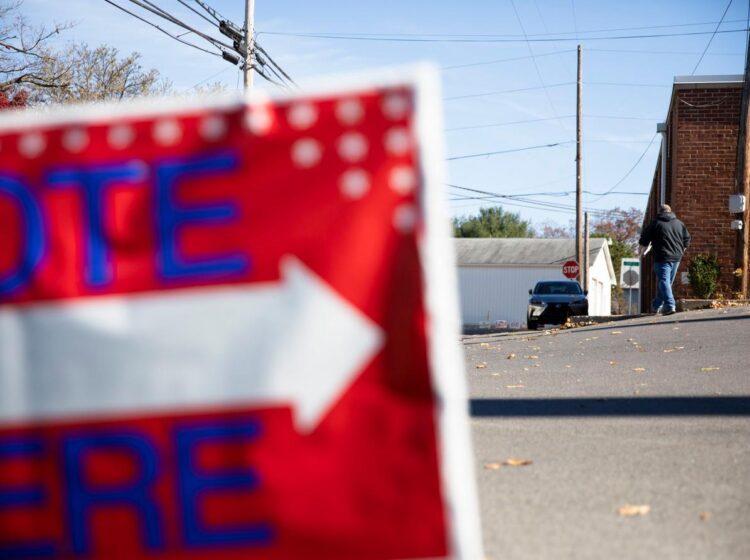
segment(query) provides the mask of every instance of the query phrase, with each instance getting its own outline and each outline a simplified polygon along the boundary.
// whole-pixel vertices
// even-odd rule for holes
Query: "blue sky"
[[[291,77],[302,82],[315,77],[427,60],[442,68],[446,149],[448,157],[514,150],[507,153],[447,162],[447,184],[505,195],[521,195],[524,201],[504,199],[503,208],[518,212],[540,230],[545,221],[567,226],[574,215],[575,166],[576,44],[583,45],[584,115],[584,189],[601,194],[623,180],[608,196],[585,195],[585,205],[593,211],[619,206],[644,208],[659,149],[659,138],[654,139],[656,124],[665,118],[675,75],[741,74],[744,69],[746,34],[722,32],[747,27],[748,0],[732,0],[717,34],[711,37],[729,2],[725,0],[527,0],[463,1],[431,0],[328,1],[256,0],[255,19],[259,42]],[[141,52],[144,68],[155,68],[183,92],[202,82],[221,81],[231,88],[242,87],[238,69],[221,59],[183,45],[100,0],[25,0],[22,11],[36,25],[73,20],[77,26],[61,35],[60,41],[84,41],[93,46],[109,44],[124,53]],[[462,199],[479,194],[446,185],[445,192],[453,215],[471,214],[495,201]],[[214,28],[176,0],[150,0],[196,28],[220,38]],[[242,26],[244,19],[244,0],[206,0],[218,13]],[[135,7],[129,0],[112,0],[171,30],[175,27]],[[688,33],[693,35],[615,39],[610,37]],[[277,87],[256,76],[256,87],[272,91]],[[210,48],[209,44],[188,34],[182,38]],[[194,0],[182,0],[186,4],[201,10]],[[531,149],[524,148],[559,143],[554,147]]]

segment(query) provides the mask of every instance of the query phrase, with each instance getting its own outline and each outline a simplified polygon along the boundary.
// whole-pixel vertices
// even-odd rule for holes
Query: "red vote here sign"
[[[457,318],[448,236],[440,209],[440,155],[433,143],[434,94],[429,77],[278,100],[123,106],[5,117],[0,131],[0,558],[248,558],[384,558],[476,557],[480,555],[460,357],[455,339]]]

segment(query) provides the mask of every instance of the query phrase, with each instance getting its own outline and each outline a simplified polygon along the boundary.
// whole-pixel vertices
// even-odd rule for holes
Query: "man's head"
[[[659,213],[668,213],[672,212],[671,206],[667,204],[662,204],[659,209]]]

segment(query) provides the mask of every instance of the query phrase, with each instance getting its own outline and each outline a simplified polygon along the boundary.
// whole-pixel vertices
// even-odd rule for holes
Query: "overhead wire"
[[[191,6],[184,0],[177,0],[179,3],[183,5],[188,9],[196,14],[200,17],[208,22],[213,25],[214,25],[214,20],[211,19]]]
[[[743,33],[747,32],[747,28],[712,31],[705,31],[673,33],[626,35],[617,35],[602,37],[588,37],[568,38],[564,37],[519,39],[513,38],[459,38],[455,37],[449,38],[411,37],[400,36],[396,37],[378,36],[368,37],[368,36],[324,34],[325,33],[275,32],[264,31],[264,33],[270,35],[338,40],[368,41],[381,42],[448,43],[519,43],[528,41],[534,43],[545,43],[579,41],[639,40],[644,39],[698,36],[716,34]]]
[[[201,0],[192,0],[207,12],[217,23],[222,23],[220,22],[229,20],[226,18],[206,3]]]
[[[442,99],[445,101],[451,101],[455,100],[489,96],[508,93],[515,93],[527,91],[540,90],[547,88],[568,86],[569,85],[573,85],[577,82],[565,82],[561,83],[551,84],[544,86],[535,86],[505,90],[486,92],[475,94],[470,94],[457,96],[445,97]]]
[[[574,143],[573,139],[566,141],[562,141],[558,142],[512,149],[472,154],[450,157],[446,158],[446,161],[451,161],[481,157],[487,157],[495,155],[519,152],[561,146]]]
[[[541,72],[531,45],[527,40],[526,45],[530,55],[531,55],[534,68],[545,93],[546,98],[550,106],[553,115],[557,117],[558,114],[548,88]],[[529,39],[519,13],[515,4],[515,0],[511,0],[511,3],[518,22],[525,39]],[[565,127],[561,119],[558,120],[564,129]]]
[[[654,135],[649,143],[646,147],[643,152],[638,158],[632,166],[615,184],[602,194],[598,196],[599,197],[589,202],[596,202],[606,195],[615,190],[636,168],[644,158],[659,133],[657,131]]]
[[[223,47],[227,49],[233,49],[233,45],[228,44],[207,34],[202,32],[162,9],[157,6],[148,0],[129,0],[130,2],[143,8],[173,23],[174,24],[187,30],[202,38],[218,47]]]
[[[706,46],[698,61],[692,71],[690,75],[694,75],[705,55],[717,33],[733,1],[734,0],[729,0],[729,1],[722,15],[720,20],[717,25]]]
[[[535,57],[543,57],[575,52],[575,49],[568,49],[564,50],[539,54],[532,56],[526,56],[498,59],[487,61],[446,66],[441,67],[441,70],[450,70],[469,67],[487,65],[523,60],[527,60]]]
[[[119,5],[112,0],[104,0],[105,2],[141,21],[153,27],[159,31],[176,40],[181,43],[211,55],[221,57],[221,54],[208,50],[183,39],[173,34],[133,12]]]

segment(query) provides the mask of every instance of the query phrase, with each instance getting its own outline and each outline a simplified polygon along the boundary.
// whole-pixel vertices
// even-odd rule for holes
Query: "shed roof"
[[[575,239],[544,239],[522,238],[459,238],[454,240],[457,257],[458,266],[479,265],[560,265],[569,260],[576,258]],[[589,257],[592,262],[599,252],[606,246],[607,240],[603,238],[591,238],[589,242]]]

